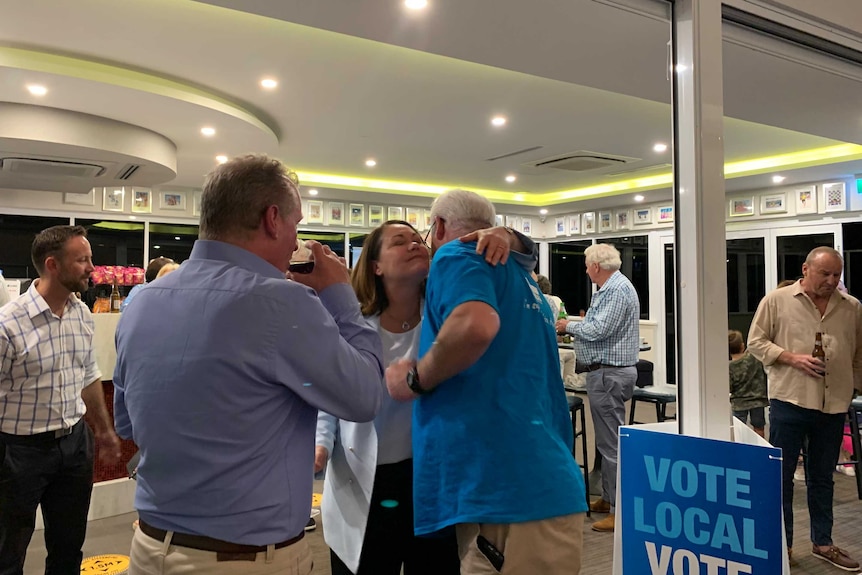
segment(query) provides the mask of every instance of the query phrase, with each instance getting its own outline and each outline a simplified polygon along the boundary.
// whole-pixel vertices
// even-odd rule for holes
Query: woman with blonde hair
[[[422,538],[413,535],[412,454],[411,435],[412,405],[394,401],[387,395],[376,419],[369,423],[356,423],[340,420],[321,412],[318,419],[314,471],[321,471],[328,460],[324,485],[322,515],[325,539],[331,550],[332,575],[399,575],[403,566],[405,574],[454,575],[460,571],[456,537]],[[369,323],[377,328],[381,338],[384,366],[400,358],[417,358],[423,311],[424,286],[430,265],[429,249],[418,232],[406,221],[390,220],[373,230],[367,237],[351,279],[363,312]],[[531,255],[524,260],[531,270],[535,263],[535,246],[530,240],[503,228],[494,228],[465,236],[462,241],[478,240],[477,249],[493,265],[507,260],[510,248],[531,247]]]

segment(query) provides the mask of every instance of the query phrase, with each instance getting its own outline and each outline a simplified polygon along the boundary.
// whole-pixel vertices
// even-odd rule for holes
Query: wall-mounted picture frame
[[[324,220],[323,211],[323,202],[320,200],[308,200],[307,205],[307,212],[305,220],[307,224],[323,224]]]
[[[101,195],[103,188],[99,187],[100,188],[92,188],[88,193],[70,193],[68,192],[64,193],[64,204],[72,204],[90,206],[95,206],[95,199],[97,192]]]
[[[522,233],[526,236],[531,236],[532,230],[532,225],[531,218],[521,218],[521,229]]]
[[[787,213],[786,197],[786,193],[776,193],[772,194],[768,194],[761,196],[760,214],[768,214]]]
[[[384,211],[382,206],[370,205],[369,208],[368,223],[369,227],[376,227],[382,224],[384,220],[383,217]]]
[[[582,214],[582,228],[584,234],[590,233],[594,233],[596,231],[596,227],[595,212],[587,212]]]
[[[818,209],[817,206],[817,201],[816,186],[812,185],[794,190],[796,213],[797,215],[812,214],[816,214]]]
[[[674,222],[675,217],[675,213],[674,206],[670,205],[671,206],[661,206],[657,208],[657,219],[658,223],[670,223]]]
[[[365,208],[364,204],[355,204],[351,203],[349,206],[349,225],[355,227],[363,227],[365,224]]]
[[[402,207],[393,207],[389,206],[387,212],[387,220],[404,220],[404,213]]]
[[[561,236],[566,234],[566,217],[555,217],[555,230],[556,236]]]
[[[568,216],[568,235],[576,235],[581,233],[581,218],[580,214],[574,214]]]
[[[430,209],[423,209],[423,221],[424,225],[423,230],[424,231],[430,230],[432,225],[432,214]],[[495,215],[495,222],[499,226],[503,226],[504,224],[503,216],[499,215]]]
[[[518,217],[514,216],[506,215],[505,218],[506,222],[505,226],[515,229],[520,229],[520,222]]]
[[[496,214],[495,217],[495,226],[500,227],[504,226],[505,224],[504,216],[500,214]],[[430,210],[425,210],[427,211],[429,216],[430,216]],[[430,227],[430,223],[429,221],[429,225]]]
[[[193,193],[193,197],[192,216],[201,216],[202,196],[202,191],[197,191]]]
[[[165,210],[186,211],[186,193],[182,191],[160,191],[160,208]]]
[[[599,213],[598,218],[598,222],[599,232],[606,232],[613,231],[613,222],[612,213],[609,211],[603,211]]]
[[[616,212],[616,230],[626,230],[630,229],[631,225],[630,218],[630,214],[629,210],[620,210]]]
[[[422,214],[422,210],[418,208],[409,208],[409,206],[406,210],[406,217],[405,221],[418,230],[420,226]]]
[[[845,184],[841,181],[836,183],[829,183],[823,184],[824,210],[827,212],[846,211],[847,207],[846,202]]]
[[[344,202],[327,202],[327,208],[326,212],[327,220],[327,225],[335,225],[344,226]]]
[[[105,211],[122,212],[124,208],[124,203],[125,189],[122,187],[107,187],[103,189],[103,203],[102,210]]]
[[[131,192],[132,199],[131,210],[134,213],[152,213],[152,191],[147,188],[140,188],[132,187]]]
[[[754,202],[753,197],[744,197],[742,198],[734,198],[729,201],[729,217],[737,217],[754,216]]]
[[[645,207],[643,208],[638,208],[634,210],[633,223],[635,225],[646,225],[652,223],[652,211],[651,207]]]

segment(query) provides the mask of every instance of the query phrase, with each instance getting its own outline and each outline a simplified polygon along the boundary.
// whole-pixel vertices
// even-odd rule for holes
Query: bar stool
[[[655,385],[634,389],[631,401],[629,425],[637,423],[644,423],[635,421],[635,416],[636,406],[638,402],[645,402],[655,404],[656,418],[657,422],[676,419],[675,415],[668,416],[666,412],[668,404],[676,403],[676,387],[666,384],[664,385]]]
[[[590,492],[587,443],[586,421],[585,414],[585,405],[583,399],[571,393],[566,393],[567,400],[571,418],[574,444],[572,454],[577,462],[576,451],[576,443],[579,436],[581,439],[581,444],[583,459],[583,464],[578,464],[583,470],[586,496],[587,502],[587,516],[590,517],[589,502],[589,496]],[[578,420],[580,420],[580,426],[578,426]]]

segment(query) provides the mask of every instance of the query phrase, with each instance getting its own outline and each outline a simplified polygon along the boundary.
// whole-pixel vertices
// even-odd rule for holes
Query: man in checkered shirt
[[[636,365],[639,351],[639,320],[640,312],[638,295],[630,280],[619,271],[621,260],[619,251],[610,244],[595,244],[585,249],[586,269],[590,279],[600,288],[593,296],[589,310],[581,323],[560,318],[556,323],[557,333],[567,333],[573,335],[579,372],[586,372],[586,384],[598,450],[602,457],[602,497],[590,503],[591,512],[609,513],[608,517],[591,525],[593,530],[613,532],[615,528],[615,509],[619,427],[625,423],[625,402],[631,399],[637,377]]]
[[[93,478],[94,434],[83,421],[85,415],[100,444],[100,454],[107,464],[120,460],[120,444],[107,411],[93,346],[94,324],[90,311],[73,293],[86,290],[93,269],[91,248],[84,227],[56,226],[39,232],[32,245],[32,259],[39,276],[25,293],[0,309],[0,573],[21,573],[28,545],[34,530],[37,506],[41,504],[45,527],[46,573],[79,575]]]

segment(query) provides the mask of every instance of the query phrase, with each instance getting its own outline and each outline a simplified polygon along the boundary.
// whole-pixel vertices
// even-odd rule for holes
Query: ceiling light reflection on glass
[[[265,78],[261,80],[260,85],[265,89],[271,90],[276,88],[278,86],[278,82],[274,79],[270,78]]]
[[[491,124],[496,127],[501,127],[507,124],[507,118],[503,116],[494,116],[491,120]]]
[[[38,96],[42,96],[46,95],[48,91],[45,86],[32,84],[25,86],[31,95]]]

